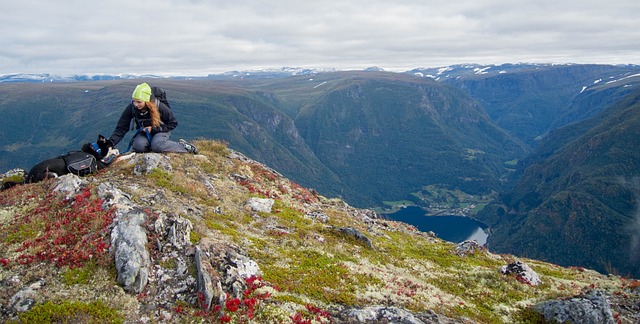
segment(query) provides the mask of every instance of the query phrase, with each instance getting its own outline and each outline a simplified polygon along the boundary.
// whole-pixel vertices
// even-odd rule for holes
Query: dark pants
[[[170,132],[164,132],[156,133],[152,138],[151,144],[149,141],[145,132],[141,132],[133,138],[133,143],[132,148],[136,153],[150,152],[148,151],[159,153],[169,152],[178,153],[186,153],[188,152],[183,145],[177,142],[169,140]]]

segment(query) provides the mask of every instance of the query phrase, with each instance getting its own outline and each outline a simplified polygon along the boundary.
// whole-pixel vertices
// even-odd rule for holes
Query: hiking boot
[[[194,154],[198,154],[198,150],[194,145],[187,142],[183,139],[181,139],[180,138],[179,143],[182,144],[185,149],[190,153]]]

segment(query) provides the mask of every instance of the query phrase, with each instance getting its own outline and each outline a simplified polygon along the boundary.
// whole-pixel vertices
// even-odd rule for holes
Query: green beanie
[[[151,92],[151,87],[146,83],[142,83],[136,87],[132,95],[132,98],[135,99],[147,102],[150,101],[152,90]]]

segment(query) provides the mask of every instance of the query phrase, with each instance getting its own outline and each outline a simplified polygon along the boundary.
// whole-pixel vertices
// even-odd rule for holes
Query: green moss
[[[157,186],[165,188],[175,192],[184,193],[188,191],[186,189],[176,184],[174,180],[172,175],[165,171],[155,168],[148,176],[149,178],[154,179]]]
[[[295,251],[289,251],[294,262],[290,263],[288,267],[272,266],[264,270],[264,279],[288,292],[294,294],[305,295],[313,299],[326,303],[337,303],[345,305],[356,305],[356,288],[358,283],[358,279],[354,279],[348,269],[334,257],[316,251],[299,249]]]
[[[544,316],[540,313],[536,311],[531,307],[529,307],[519,311],[513,316],[516,323],[520,323],[527,324],[546,324],[552,322],[547,321]]]
[[[10,244],[16,243],[20,243],[24,241],[36,238],[41,228],[44,228],[43,224],[38,221],[32,221],[29,223],[21,224],[15,233],[9,233],[5,239],[5,243]]]
[[[123,323],[123,317],[113,308],[106,306],[102,301],[96,301],[88,303],[73,301],[63,301],[59,303],[47,302],[43,304],[35,306],[28,311],[19,315],[18,323]]]
[[[238,230],[238,225],[235,221],[235,217],[230,215],[222,214],[209,214],[204,221],[207,228],[219,231],[223,234],[235,239],[242,237],[241,233]]]
[[[191,231],[190,234],[190,243],[194,244],[195,245],[199,243],[201,238],[201,237],[199,233],[195,231]]]
[[[24,177],[18,174],[14,174],[14,175],[2,179],[2,183],[21,183],[25,180]]]
[[[67,285],[73,285],[77,284],[84,285],[88,284],[90,280],[94,275],[96,270],[96,263],[88,263],[84,266],[79,268],[75,268],[67,270],[63,275],[64,283]]]

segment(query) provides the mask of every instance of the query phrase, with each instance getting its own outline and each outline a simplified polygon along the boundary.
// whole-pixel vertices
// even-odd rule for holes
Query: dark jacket
[[[151,126],[151,120],[149,112],[147,109],[140,111],[134,107],[133,103],[130,103],[123,111],[112,134],[109,139],[114,145],[118,144],[129,130],[132,120],[133,120],[136,129]],[[177,127],[178,123],[171,109],[161,102],[158,102],[158,108],[161,122],[158,127],[153,127],[151,134],[152,136],[160,132],[169,132]]]

